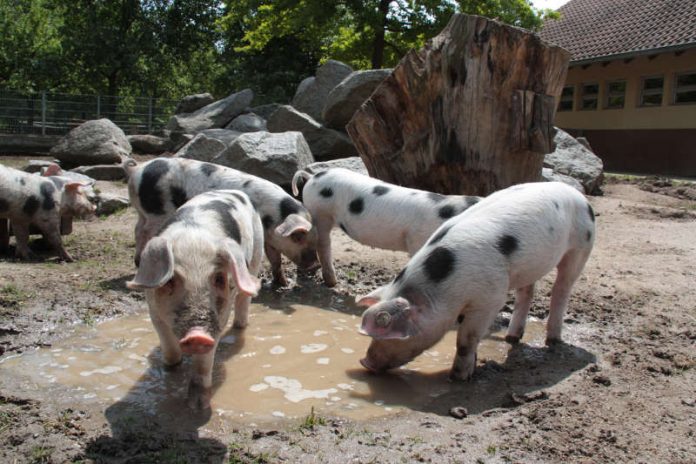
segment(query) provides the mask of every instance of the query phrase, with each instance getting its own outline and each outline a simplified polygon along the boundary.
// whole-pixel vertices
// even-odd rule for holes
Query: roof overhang
[[[696,42],[676,45],[658,48],[654,48],[627,52],[616,54],[589,58],[580,60],[570,61],[569,66],[570,67],[580,66],[617,60],[635,58],[635,57],[653,55],[664,53],[683,51],[689,49],[696,48]]]

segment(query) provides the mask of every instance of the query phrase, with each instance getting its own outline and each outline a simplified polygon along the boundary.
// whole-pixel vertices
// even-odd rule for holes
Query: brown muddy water
[[[396,413],[404,409],[422,409],[439,397],[465,391],[471,395],[472,389],[446,380],[455,350],[456,331],[452,330],[438,343],[406,366],[387,375],[375,376],[364,370],[358,362],[368,347],[370,339],[357,333],[361,318],[354,314],[300,304],[290,304],[281,311],[259,304],[252,304],[249,327],[243,331],[231,329],[222,337],[216,356],[212,413],[216,416],[254,423],[306,416],[313,407],[325,414],[355,419],[366,419]],[[6,374],[23,377],[34,388],[67,387],[70,400],[76,402],[125,403],[150,414],[168,413],[176,417],[184,407],[190,364],[186,361],[175,369],[164,369],[156,335],[146,312],[105,322],[93,327],[79,327],[74,335],[50,347],[4,359],[0,365]],[[485,339],[479,347],[478,358],[503,363],[510,348],[502,339],[504,334],[500,331]],[[524,340],[531,347],[542,347],[545,329],[540,321],[530,318]],[[477,382],[476,390],[484,396],[487,389],[485,382]]]

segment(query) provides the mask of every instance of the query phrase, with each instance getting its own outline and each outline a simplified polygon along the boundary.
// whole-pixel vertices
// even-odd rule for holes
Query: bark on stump
[[[410,51],[393,71],[354,115],[346,127],[371,176],[393,183],[449,194],[484,195],[517,183],[540,180],[544,155],[553,151],[555,100],[560,94],[565,81],[570,54],[559,47],[547,44],[530,32],[478,16],[454,15],[444,30],[419,51]]]

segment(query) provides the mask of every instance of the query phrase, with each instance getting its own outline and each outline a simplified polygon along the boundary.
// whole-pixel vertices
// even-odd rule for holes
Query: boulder
[[[227,148],[226,144],[218,139],[209,137],[203,133],[199,133],[189,142],[174,154],[174,157],[190,159],[209,162],[220,153]]]
[[[131,135],[126,137],[131,145],[133,152],[144,154],[160,154],[170,150],[172,146],[172,142],[170,139],[153,135],[145,134],[140,134],[136,135]]]
[[[556,128],[557,132],[554,138],[556,145],[556,150],[544,156],[544,167],[551,168],[555,173],[569,176],[579,181],[583,185],[585,194],[596,195],[601,193],[601,185],[603,181],[603,164],[602,160],[566,132],[560,129]]]
[[[96,215],[101,216],[110,215],[120,210],[127,208],[130,204],[128,197],[120,195],[105,193],[99,193],[96,198]]]
[[[336,159],[328,161],[317,162],[309,164],[305,169],[308,172],[312,174],[316,174],[323,171],[334,168],[343,168],[365,175],[369,175],[366,166],[360,157],[356,156],[346,158]]]
[[[44,169],[55,163],[50,161],[44,160],[29,160],[27,165],[22,168],[23,171],[30,173],[40,173]]]
[[[300,83],[292,100],[292,106],[300,111],[309,114],[313,119],[322,122],[322,112],[326,103],[326,99],[331,90],[353,71],[351,67],[341,62],[333,60],[329,60],[317,69],[316,76],[307,78]]]
[[[344,79],[335,87],[331,90],[327,97],[322,116],[325,126],[340,130],[345,130],[346,125],[360,105],[367,100],[375,89],[385,78],[391,74],[392,69],[377,69],[373,70],[354,71]]]
[[[301,112],[289,105],[283,105],[268,119],[267,126],[269,132],[280,133],[288,131],[298,131],[303,134],[310,148],[315,159],[321,161],[357,155],[357,151],[346,134],[323,126],[316,121],[309,115]]]
[[[213,96],[209,93],[200,93],[202,94],[197,94],[186,96],[178,103],[174,111],[174,114],[191,113],[201,108],[214,102],[215,100]]]
[[[168,135],[171,142],[171,151],[176,152],[182,148],[182,147],[193,139],[194,135],[190,134],[186,134],[177,132],[172,132]]]
[[[90,120],[73,129],[60,140],[51,150],[50,154],[59,160],[64,168],[68,168],[85,165],[108,164],[120,163],[123,156],[130,156],[132,148],[123,131],[107,118],[96,120]]]
[[[69,172],[87,176],[92,179],[107,181],[112,181],[125,179],[125,173],[121,165],[109,164],[111,165],[101,165],[83,166],[73,169]],[[62,174],[66,175],[67,171]]]
[[[262,131],[243,134],[229,147],[212,160],[212,162],[237,169],[266,179],[284,187],[288,187],[294,174],[298,169],[302,169],[314,161],[312,154],[302,134],[298,132],[271,133]]]
[[[250,108],[251,112],[259,116],[265,120],[268,120],[270,117],[281,105],[277,103],[271,103],[257,106]]]
[[[249,132],[265,131],[267,128],[265,119],[253,113],[244,113],[233,119],[225,128],[230,130],[237,131],[242,133]]]
[[[557,181],[562,182],[576,189],[580,192],[584,194],[585,190],[582,184],[577,180],[569,176],[562,174],[554,172],[551,168],[542,168],[542,176],[543,180],[548,181]]]
[[[215,139],[225,144],[226,147],[230,146],[242,133],[237,131],[227,129],[223,129],[209,129],[199,132],[209,138]]]
[[[166,128],[173,132],[179,132],[183,133],[194,134],[206,129],[215,128],[222,128],[247,108],[253,99],[254,94],[249,88],[245,90],[232,94],[225,98],[207,105],[191,113],[179,114],[172,116],[168,123]]]

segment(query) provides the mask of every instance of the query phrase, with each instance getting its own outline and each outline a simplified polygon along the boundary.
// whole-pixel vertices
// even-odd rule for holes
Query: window
[[[662,103],[664,80],[663,76],[654,76],[652,77],[646,77],[642,78],[640,101],[640,106],[648,107],[651,106],[660,106]]]
[[[619,80],[615,81],[611,81],[607,82],[606,89],[606,93],[605,108],[610,109],[620,109],[624,108],[625,102],[626,84],[626,80]]]
[[[564,86],[563,88],[558,107],[558,111],[573,111],[574,95],[574,89],[575,89],[574,85]]]
[[[689,73],[680,73],[675,76],[674,103],[677,104],[696,104],[696,72],[691,72]]]
[[[597,83],[582,84],[581,103],[580,110],[592,110],[597,109],[599,86]]]

